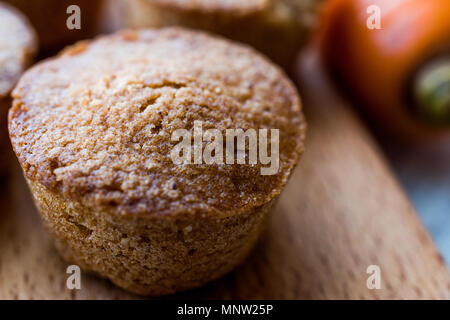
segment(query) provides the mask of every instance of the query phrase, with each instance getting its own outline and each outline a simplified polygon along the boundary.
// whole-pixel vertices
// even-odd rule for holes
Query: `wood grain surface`
[[[266,231],[259,244],[245,263],[232,273],[202,288],[170,297],[196,298],[309,299],[367,299],[450,298],[450,282],[449,273],[434,245],[373,141],[346,103],[335,94],[324,77],[313,54],[306,54],[302,61],[299,76],[299,82],[309,124],[306,152],[290,181],[269,221]],[[138,298],[115,287],[107,281],[82,273],[82,290],[67,290],[66,285],[66,263],[59,258],[42,226],[16,161],[12,160],[10,179],[5,183],[1,197],[0,226],[0,299],[105,299]],[[381,272],[381,289],[370,290],[365,286],[368,275],[365,271],[369,265],[379,265]]]

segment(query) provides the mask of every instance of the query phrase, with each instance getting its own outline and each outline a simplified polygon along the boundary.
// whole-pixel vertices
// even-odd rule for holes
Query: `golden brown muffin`
[[[103,0],[4,0],[16,7],[26,15],[37,32],[41,49],[43,49],[45,54],[59,51],[66,45],[72,44],[76,41],[88,38],[97,34]],[[67,8],[72,5],[79,6],[81,13],[81,29],[75,29],[69,30],[66,25],[67,19],[71,16],[72,12],[67,13]]]
[[[321,0],[190,0],[132,0],[120,2],[126,7],[120,10],[124,13],[126,26],[134,28],[151,27],[161,27],[177,25],[197,29],[202,29],[221,34],[227,37],[241,42],[248,43],[267,55],[275,62],[286,68],[290,67],[299,49],[307,40],[308,31],[314,26],[316,19],[316,11]]]
[[[8,148],[9,142],[7,132],[7,112],[11,104],[10,93],[22,73],[31,62],[37,49],[36,35],[26,19],[20,12],[10,6],[0,2],[0,174],[4,174],[6,167],[6,153],[5,149]]]
[[[228,272],[244,259],[260,234],[267,213],[282,190],[303,149],[305,125],[296,89],[280,70],[252,49],[201,33],[175,28],[156,30],[127,31],[70,47],[58,57],[37,65],[25,74],[13,92],[14,103],[9,115],[9,130],[12,143],[37,205],[63,256],[68,260],[108,278],[121,287],[138,294],[163,295],[199,286]],[[171,140],[176,129],[193,131],[194,121],[202,121],[204,130],[214,128],[223,131],[228,128],[279,128],[279,169],[275,175],[260,175],[261,164],[174,164],[170,154],[177,142]]]

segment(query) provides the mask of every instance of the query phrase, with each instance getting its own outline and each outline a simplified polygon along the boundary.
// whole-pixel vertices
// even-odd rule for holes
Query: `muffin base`
[[[158,28],[177,25],[194,29],[204,30],[220,34],[228,38],[241,42],[246,43],[259,50],[285,69],[289,71],[299,49],[307,42],[311,27],[313,13],[305,13],[305,21],[301,23],[268,17],[263,11],[258,11],[241,15],[221,12],[211,12],[196,10],[185,10],[143,0],[130,0],[126,2],[126,7],[121,10],[126,12],[123,25],[132,28]]]
[[[81,267],[84,271],[93,272],[107,278],[120,287],[131,292],[142,295],[160,296],[198,287],[227,273],[244,260],[256,242],[264,226],[267,215],[274,203],[275,199],[264,205],[246,213],[218,219],[189,216],[164,217],[121,216],[95,210],[75,200],[68,199],[50,190],[40,183],[26,179],[32,192],[34,200],[48,229],[56,241],[56,246],[64,259]]]

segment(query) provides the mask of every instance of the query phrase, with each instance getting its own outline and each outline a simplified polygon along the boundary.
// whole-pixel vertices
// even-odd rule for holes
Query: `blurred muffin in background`
[[[5,0],[9,3],[16,7],[26,15],[38,33],[40,47],[44,54],[51,54],[55,53],[67,45],[79,40],[82,40],[94,36],[98,31],[103,0]],[[80,9],[81,15],[81,29],[68,29],[66,23],[73,11],[67,12],[68,7],[72,5],[77,5]]]
[[[196,29],[202,29],[221,34],[232,39],[249,44],[266,54],[275,62],[286,68],[290,66],[298,50],[307,40],[308,31],[315,25],[317,9],[321,0],[249,0],[245,1],[237,0],[132,0],[126,1],[114,0],[115,6],[122,14],[125,26],[133,28],[154,27],[160,27],[178,25]]]
[[[6,169],[7,152],[4,151],[8,146],[7,124],[6,120],[7,112],[11,104],[10,93],[22,73],[31,62],[37,50],[37,39],[34,31],[24,16],[19,11],[8,5],[0,2],[0,174],[3,175]]]

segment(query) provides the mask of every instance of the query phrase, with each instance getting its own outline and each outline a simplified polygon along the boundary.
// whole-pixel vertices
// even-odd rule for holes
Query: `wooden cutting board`
[[[309,124],[306,152],[285,190],[260,242],[246,262],[231,274],[202,288],[174,296],[179,298],[292,299],[450,298],[450,279],[448,270],[401,188],[391,173],[374,142],[347,104],[334,92],[325,78],[314,54],[308,53],[302,59],[299,75],[299,82]],[[0,231],[0,299],[108,299],[136,298],[102,279],[82,273],[82,289],[69,291],[66,287],[66,263],[59,258],[42,226],[18,166],[13,159],[10,179],[6,182],[1,196]],[[369,276],[366,272],[369,265],[380,266],[381,289],[367,289],[366,282]]]

